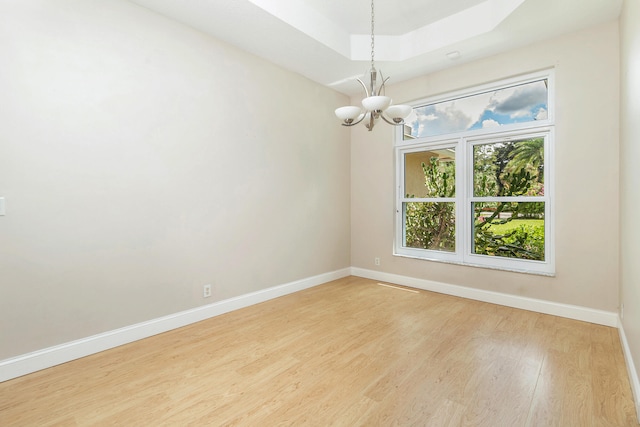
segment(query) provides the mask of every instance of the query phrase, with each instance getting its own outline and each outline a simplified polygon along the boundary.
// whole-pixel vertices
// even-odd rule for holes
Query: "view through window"
[[[545,274],[554,274],[551,196],[551,153],[553,125],[549,112],[552,107],[549,92],[550,73],[540,76],[463,96],[456,96],[416,106],[404,132],[396,144],[399,177],[395,253],[400,255]]]
[[[497,127],[517,123],[523,123],[544,120],[548,119],[548,78],[510,86],[415,107],[410,117],[406,120],[408,132],[405,132],[407,138],[421,138]]]

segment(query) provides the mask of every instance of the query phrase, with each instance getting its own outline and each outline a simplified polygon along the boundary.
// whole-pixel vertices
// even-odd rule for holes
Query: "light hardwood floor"
[[[382,286],[375,281],[349,277],[10,381],[0,383],[0,426],[124,425],[129,426],[303,426],[557,426],[637,426],[632,396],[616,329],[423,291]]]

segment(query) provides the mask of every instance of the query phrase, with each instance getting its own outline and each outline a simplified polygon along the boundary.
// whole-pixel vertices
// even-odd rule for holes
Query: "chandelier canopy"
[[[404,125],[404,119],[412,112],[412,107],[407,105],[392,105],[391,97],[385,96],[385,85],[389,77],[384,78],[381,71],[378,71],[375,67],[374,54],[374,20],[375,16],[374,11],[374,0],[371,0],[371,67],[369,73],[370,80],[368,87],[359,77],[357,80],[362,86],[365,93],[365,97],[362,101],[362,107],[354,106],[347,106],[341,107],[335,110],[336,116],[341,119],[343,126],[353,126],[363,121],[368,130],[371,131],[377,121],[381,118],[390,125]],[[378,87],[378,73],[380,77],[381,84]]]

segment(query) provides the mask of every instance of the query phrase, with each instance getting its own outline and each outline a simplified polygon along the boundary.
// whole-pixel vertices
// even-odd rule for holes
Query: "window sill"
[[[504,267],[492,265],[493,266],[458,261],[446,260],[427,257],[422,257],[404,254],[401,254],[394,252],[393,256],[412,259],[455,265],[467,267],[478,268],[501,271],[542,276],[549,277],[556,277],[556,272],[546,272],[508,267]]]

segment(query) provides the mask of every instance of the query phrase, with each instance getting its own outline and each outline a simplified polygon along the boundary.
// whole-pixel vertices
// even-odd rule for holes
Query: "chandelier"
[[[390,125],[404,125],[404,119],[412,112],[412,107],[407,105],[392,105],[391,97],[385,96],[385,85],[389,77],[385,78],[375,67],[374,56],[374,1],[371,2],[371,63],[369,87],[359,78],[357,80],[362,86],[365,93],[365,97],[362,101],[362,108],[357,106],[347,106],[341,107],[335,110],[336,116],[341,119],[343,126],[353,126],[363,121],[368,130],[371,131],[377,121],[381,118]],[[381,82],[379,88],[377,84],[379,73]]]

